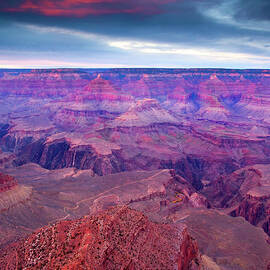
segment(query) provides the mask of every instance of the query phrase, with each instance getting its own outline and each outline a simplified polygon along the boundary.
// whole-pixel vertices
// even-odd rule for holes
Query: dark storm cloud
[[[158,55],[159,59],[166,62],[166,56],[163,51],[153,50],[156,54],[150,55],[148,49],[146,58],[141,50],[133,53],[122,45],[111,47],[112,41],[134,40],[142,42],[147,42],[162,43],[172,46],[186,47],[196,50],[203,49],[224,52],[251,54],[261,56],[268,56],[270,40],[269,33],[270,28],[250,27],[250,22],[254,21],[267,20],[268,1],[234,0],[134,0],[61,0],[57,1],[47,0],[20,0],[7,3],[0,3],[0,50],[8,50],[44,52],[52,51],[60,55],[63,51],[70,52],[70,56],[82,57],[86,55],[99,55],[103,62],[108,59],[126,62],[128,58],[131,64],[137,63],[138,59],[148,60],[150,65],[158,52],[163,53]],[[96,39],[85,37],[82,33],[97,35]],[[208,62],[214,63],[214,55],[212,60]],[[167,64],[170,61],[167,55]],[[71,32],[61,31],[65,29]]]
[[[49,26],[56,26],[70,29],[74,29],[87,32],[96,33],[118,37],[129,37],[166,42],[184,42],[188,44],[193,44],[197,41],[204,42],[217,40],[223,37],[240,37],[252,35],[254,31],[243,30],[231,25],[224,24],[206,16],[199,11],[204,8],[208,8],[215,5],[218,1],[205,1],[203,6],[199,7],[201,1],[197,0],[192,1],[181,1],[176,3],[172,3],[166,6],[160,14],[143,15],[139,13],[129,14],[122,13],[118,14],[110,14],[95,16],[87,16],[82,18],[56,17],[40,16],[36,14],[10,14],[9,19],[34,24]],[[264,37],[264,31],[255,33]]]
[[[270,20],[270,1],[268,0],[239,0],[236,5],[236,11],[234,16],[236,19],[240,19],[249,20],[249,19],[262,21],[260,20]]]

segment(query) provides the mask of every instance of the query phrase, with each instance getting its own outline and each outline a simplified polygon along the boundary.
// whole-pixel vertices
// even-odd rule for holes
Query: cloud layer
[[[83,17],[89,15],[117,14],[124,13],[131,14],[129,13],[140,14],[153,14],[162,12],[162,5],[167,4],[171,2],[175,2],[177,0],[150,0],[146,1],[138,0],[128,0],[130,1],[122,0],[61,0],[57,1],[51,0],[25,0],[18,5],[14,7],[7,7],[2,10],[9,12],[29,12],[29,11],[42,14],[46,16],[62,16],[79,17]]]
[[[22,63],[27,60],[34,67],[73,66],[84,67],[99,66],[110,67],[114,66],[133,67],[217,67],[240,68],[270,68],[270,2],[265,0],[198,0],[71,0],[14,0],[0,4],[0,66],[14,66],[23,67]]]

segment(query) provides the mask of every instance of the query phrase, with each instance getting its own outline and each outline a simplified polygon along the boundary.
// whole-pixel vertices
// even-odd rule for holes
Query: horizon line
[[[43,67],[39,68],[35,67],[31,68],[31,67],[27,68],[23,68],[17,67],[12,68],[8,67],[9,68],[0,67],[0,70],[5,70],[9,71],[16,70],[141,70],[145,69],[152,70],[232,70],[253,71],[270,71],[270,68],[237,68],[217,67],[187,67],[189,68],[183,67]]]

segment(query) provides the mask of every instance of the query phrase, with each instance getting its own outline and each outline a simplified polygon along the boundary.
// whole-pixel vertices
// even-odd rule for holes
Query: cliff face
[[[206,188],[204,191],[212,202],[214,207],[223,208],[228,208],[232,207],[238,203],[242,202],[242,201],[246,196],[248,192],[254,188],[262,185],[261,180],[262,175],[260,171],[252,167],[245,167],[245,168],[237,170],[231,174],[227,176],[221,177],[217,177],[217,179],[212,183],[210,187]]]
[[[0,184],[0,205],[1,209],[0,228],[1,240],[4,244],[35,229],[58,220],[72,218],[76,219],[89,213],[96,214],[114,205],[127,205],[131,208],[146,213],[151,219],[161,222],[187,208],[215,208],[233,216],[242,216],[251,223],[262,228],[269,234],[269,187],[270,141],[269,137],[270,109],[270,70],[168,69],[156,69],[60,70],[2,70],[0,81],[0,164],[2,170],[15,176],[19,183],[3,180]],[[214,253],[205,258],[218,265]],[[184,244],[179,246],[181,253],[190,248]],[[76,253],[67,259],[77,264]],[[71,242],[71,249],[78,247],[79,243]],[[182,260],[180,268],[187,267],[186,260]],[[71,226],[71,221],[58,226]],[[186,258],[194,253],[187,251]],[[201,233],[206,234],[207,227]]]
[[[21,71],[17,72],[5,71],[0,79],[0,93],[7,95],[14,94],[18,96],[29,96],[39,98],[67,98],[67,100],[79,102],[94,100],[124,101],[133,98],[137,99],[150,98],[154,98],[161,102],[167,101],[172,105],[176,103],[182,104],[173,108],[177,111],[181,111],[186,113],[199,111],[203,111],[207,108],[213,108],[227,110],[228,114],[239,114],[248,113],[255,118],[260,117],[262,110],[259,108],[261,104],[269,104],[268,97],[260,93],[266,93],[269,89],[269,73],[267,70],[263,71],[249,70],[238,71],[232,70],[209,70],[205,69],[197,70],[196,69],[190,70],[164,70],[150,69],[116,70],[51,70]]]
[[[269,186],[262,185],[257,187],[250,190],[236,208],[232,211],[230,213],[231,216],[242,216],[253,225],[260,227],[270,236],[270,228],[269,224],[270,216],[270,191]]]
[[[183,70],[136,69],[132,70],[47,70],[3,71],[3,75],[0,79],[0,93],[3,105],[0,112],[7,123],[0,124],[0,146],[4,151],[15,152],[17,156],[16,166],[29,162],[35,162],[49,169],[71,167],[94,170],[96,174],[103,175],[127,170],[142,169],[172,168],[192,182],[197,189],[202,189],[202,180],[212,181],[214,174],[229,173],[233,170],[250,164],[269,163],[268,119],[270,115],[268,108],[270,103],[269,94],[262,94],[262,88],[267,93],[269,78],[269,71],[245,70],[241,71],[229,70],[209,70],[205,69]],[[104,146],[115,144],[107,153],[99,150]],[[47,142],[49,137],[54,135],[59,139]],[[88,141],[93,137],[98,138],[98,142]],[[77,136],[81,138],[80,143],[73,138]],[[215,153],[215,159],[211,153]]]
[[[267,198],[262,199],[250,196],[246,196],[242,201],[238,207],[233,211],[231,213],[232,216],[241,216],[243,217],[253,225],[257,226],[260,225],[270,237],[269,231],[268,224],[270,205],[270,196]]]
[[[126,207],[116,207],[95,216],[85,217],[81,219],[72,221],[64,221],[52,226],[46,227],[29,236],[27,239],[9,247],[0,254],[0,268],[17,269],[129,269],[177,269],[181,270],[196,269],[200,269],[200,258],[196,242],[188,234],[185,227],[152,223],[141,213]]]
[[[204,189],[203,193],[209,200],[212,206],[225,209],[224,211],[234,217],[241,216],[253,225],[263,228],[266,233],[270,236],[269,229],[270,198],[269,177],[269,165],[254,165],[240,169],[225,177],[219,177],[212,183]]]

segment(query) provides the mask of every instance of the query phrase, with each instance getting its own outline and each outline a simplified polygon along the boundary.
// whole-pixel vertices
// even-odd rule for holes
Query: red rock
[[[202,95],[218,95],[221,93],[225,93],[227,92],[227,88],[226,84],[219,79],[218,78],[216,74],[211,74],[210,78],[207,80],[199,84],[199,93]]]
[[[261,165],[257,165],[249,166],[238,170],[227,176],[219,177],[209,186],[205,188],[203,192],[214,207],[224,208],[224,212],[229,214],[234,217],[241,216],[243,217],[253,225],[263,228],[266,233],[270,236],[269,224],[270,210],[270,198],[269,175],[270,174],[269,165]]]
[[[253,188],[261,185],[260,180],[261,176],[259,171],[253,168],[245,167],[247,168],[240,169],[227,176],[219,177],[212,183],[210,187],[205,189],[207,196],[213,203],[217,207],[222,208],[227,207],[231,207],[240,202],[246,196],[247,192]]]
[[[9,247],[0,253],[0,265],[1,269],[8,267],[8,269],[94,269],[128,269],[132,270],[151,269],[177,269],[181,270],[200,269],[200,258],[196,242],[189,235],[184,225],[157,224],[150,221],[141,213],[126,207],[115,207],[98,215],[84,218],[72,221],[63,221],[52,226],[45,227],[28,237],[27,239]]]
[[[176,123],[179,121],[167,111],[161,107],[157,100],[153,99],[143,99],[137,101],[129,110],[118,117],[112,121],[111,127],[122,127],[120,126],[129,127],[133,126],[135,127],[148,126],[155,123]]]
[[[147,79],[146,75],[139,80],[135,81],[130,81],[126,84],[122,86],[122,89],[131,93],[134,97],[139,98],[137,97],[144,98],[149,98],[151,95],[149,89],[149,88],[145,82],[145,79]]]
[[[270,212],[270,195],[267,203],[265,200],[261,200],[257,198],[255,198],[251,196],[246,196],[241,202],[237,208],[230,213],[232,217],[233,215],[234,217],[238,216],[242,216],[243,217],[253,225],[257,226],[260,222],[264,227],[266,222],[269,217]],[[265,230],[270,236],[268,228],[264,228],[267,230]]]
[[[171,100],[176,100],[180,102],[182,102],[186,101],[186,100],[188,96],[188,95],[185,91],[184,87],[181,85],[179,85],[172,91],[173,92],[168,94],[168,98],[169,100],[173,99]]]
[[[16,186],[18,185],[18,184],[14,177],[0,173],[0,192],[4,192],[8,190],[10,190]]]
[[[117,92],[113,87],[108,80],[103,80],[100,74],[95,79],[90,81],[88,85],[84,87],[84,91],[87,91],[88,93],[95,94],[104,94],[106,93],[117,94]]]

